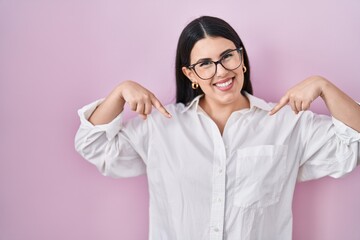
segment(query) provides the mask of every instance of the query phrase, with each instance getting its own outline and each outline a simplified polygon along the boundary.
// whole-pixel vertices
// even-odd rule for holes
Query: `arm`
[[[118,177],[128,177],[141,175],[146,172],[145,162],[147,157],[147,147],[149,136],[148,124],[140,119],[134,119],[126,124],[122,124],[122,112],[127,101],[131,108],[144,118],[151,112],[152,106],[154,106],[163,114],[168,113],[165,109],[152,93],[135,82],[128,81],[122,83],[114,89],[104,101],[99,100],[84,107],[78,111],[81,122],[80,126],[75,137],[75,148],[83,157],[98,168],[101,173],[107,176]]]
[[[109,123],[110,122],[123,111],[125,103],[128,103],[131,109],[139,114],[142,118],[146,119],[147,115],[150,114],[153,106],[157,109],[164,115],[167,117],[171,117],[171,116],[156,97],[151,92],[140,85],[134,82],[130,81],[126,81],[117,86],[96,109],[92,114],[89,119],[92,124],[96,125]]]
[[[132,124],[129,126],[123,123],[123,115],[120,114],[110,122],[105,124],[94,125],[88,121],[89,117],[104,100],[97,100],[79,109],[78,112],[80,119],[80,125],[75,137],[75,148],[80,155],[89,162],[96,166],[101,173],[106,176],[116,177],[126,177],[137,176],[146,173],[146,165],[144,160],[146,160],[146,151],[149,134],[147,121],[141,121],[141,119],[133,119],[127,122]],[[135,138],[130,139],[127,133],[129,131],[137,131],[137,134]],[[143,144],[134,146],[133,141],[138,141],[140,138]]]
[[[274,114],[287,104],[291,104],[290,105],[296,114],[309,108],[311,103],[318,97],[321,97],[324,101],[332,116],[344,123],[358,132],[360,132],[360,106],[353,100],[328,80],[320,76],[311,76],[292,88],[283,96],[278,104],[270,111],[270,115]]]

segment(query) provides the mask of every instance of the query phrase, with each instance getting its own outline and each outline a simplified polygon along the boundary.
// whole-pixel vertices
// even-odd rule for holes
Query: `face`
[[[215,75],[211,78],[207,80],[203,80],[197,76],[193,69],[189,69],[186,67],[182,68],[184,74],[188,77],[190,81],[198,83],[205,95],[204,100],[207,104],[215,104],[220,105],[237,104],[243,98],[240,92],[243,86],[244,79],[243,70],[243,62],[239,67],[233,70],[226,70],[221,64],[217,64],[217,70]],[[205,59],[217,61],[223,56],[223,53],[236,48],[235,44],[230,40],[220,37],[207,37],[198,41],[194,46],[191,52],[190,59],[190,63],[193,64],[201,62]]]

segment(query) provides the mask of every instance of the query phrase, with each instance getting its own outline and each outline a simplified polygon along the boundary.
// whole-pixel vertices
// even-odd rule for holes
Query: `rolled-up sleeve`
[[[352,171],[360,163],[360,133],[349,127],[337,119],[326,116],[309,113],[305,116],[301,126],[306,137],[302,140],[303,144],[302,145],[303,149],[298,176],[298,181],[305,181],[319,178],[327,176],[338,178]]]
[[[75,137],[75,148],[79,154],[91,163],[94,164],[103,175],[117,178],[118,177],[131,177],[140,175],[146,173],[146,166],[142,158],[132,145],[131,141],[123,131],[123,113],[120,114],[108,124],[98,125],[94,125],[88,121],[88,119],[96,108],[103,100],[101,99],[83,107],[78,112],[80,119],[80,126]],[[139,138],[144,138],[143,136],[139,136]]]

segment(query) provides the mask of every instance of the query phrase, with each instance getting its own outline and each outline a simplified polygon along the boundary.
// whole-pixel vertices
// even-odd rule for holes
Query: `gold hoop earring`
[[[194,90],[198,88],[199,86],[199,84],[195,82],[192,82],[192,87]]]
[[[247,70],[248,69],[244,66],[246,65],[243,65],[243,72],[244,74]]]

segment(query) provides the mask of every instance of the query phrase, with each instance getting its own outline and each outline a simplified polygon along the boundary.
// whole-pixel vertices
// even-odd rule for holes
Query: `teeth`
[[[220,87],[224,88],[222,87],[227,87],[228,86],[232,83],[232,79],[229,80],[229,81],[222,83],[217,83],[216,86]]]

